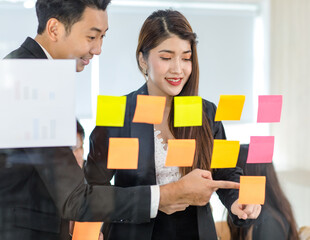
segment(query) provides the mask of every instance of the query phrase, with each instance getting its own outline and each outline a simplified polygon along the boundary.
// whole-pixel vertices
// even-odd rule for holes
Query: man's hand
[[[259,215],[261,211],[261,205],[257,204],[252,204],[246,205],[238,204],[238,200],[237,200],[232,204],[231,208],[231,212],[237,216],[241,219],[245,220],[248,219],[256,219]]]
[[[189,205],[193,205],[202,206],[206,205],[209,201],[213,192],[220,188],[235,189],[239,189],[239,183],[227,181],[216,181],[212,180],[212,175],[210,171],[196,169],[188,174],[182,177],[179,181],[165,185],[160,187],[160,199],[159,210],[160,210],[168,214],[170,214],[176,211],[182,211],[184,206]],[[180,209],[175,206],[180,206],[183,205]]]
[[[159,210],[169,215],[176,212],[181,211],[183,211],[190,205],[186,204],[173,204],[169,205],[163,206],[165,205],[163,205],[159,207]]]

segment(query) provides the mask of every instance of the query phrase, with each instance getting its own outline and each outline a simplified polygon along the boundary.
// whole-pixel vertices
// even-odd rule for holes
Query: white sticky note
[[[76,144],[76,127],[75,104],[75,74],[76,64],[74,60],[19,60],[6,60],[0,61],[0,110],[1,114],[0,123],[0,148],[39,147],[68,146],[72,146]]]

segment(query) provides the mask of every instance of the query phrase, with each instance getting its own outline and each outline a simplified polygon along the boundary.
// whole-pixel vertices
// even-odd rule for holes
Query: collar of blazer
[[[27,37],[27,38],[21,46],[22,47],[26,49],[33,54],[35,58],[42,59],[48,59],[46,55],[40,45],[33,39],[29,37]]]

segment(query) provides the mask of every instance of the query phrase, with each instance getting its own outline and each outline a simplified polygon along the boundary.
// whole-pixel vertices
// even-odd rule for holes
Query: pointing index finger
[[[213,180],[211,185],[213,185],[211,186],[217,189],[239,189],[240,184],[238,182],[226,181],[221,181]]]

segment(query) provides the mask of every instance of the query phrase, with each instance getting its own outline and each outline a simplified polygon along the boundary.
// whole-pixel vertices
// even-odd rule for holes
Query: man
[[[208,202],[211,195],[217,188],[238,188],[238,183],[212,181],[209,171],[196,170],[182,178],[177,182],[162,186],[143,186],[128,188],[121,188],[110,186],[90,186],[84,183],[84,176],[69,147],[46,148],[6,149],[0,150],[0,240],[33,239],[68,239],[68,221],[62,219],[81,221],[96,221],[141,223],[150,221],[150,218],[156,216],[158,209],[167,213],[171,213],[183,209],[188,205],[204,205]],[[39,25],[36,39],[27,38],[21,47],[9,54],[6,58],[65,59],[76,59],[76,71],[82,71],[89,63],[93,56],[101,53],[102,40],[108,28],[108,19],[106,9],[111,0],[37,0],[36,8]]]
[[[85,160],[84,159],[83,157],[84,153],[84,149],[83,145],[85,136],[85,133],[83,128],[79,121],[77,119],[76,123],[77,125],[76,146],[72,147],[72,150],[76,160],[81,169],[83,169]]]
[[[85,133],[84,129],[78,120],[76,122],[77,126],[76,141],[76,146],[73,146],[72,149],[73,154],[77,162],[81,169],[83,169],[85,161],[83,156],[84,154],[84,149],[83,145],[84,143]],[[75,221],[70,221],[69,228],[69,233],[72,237],[73,233]]]

